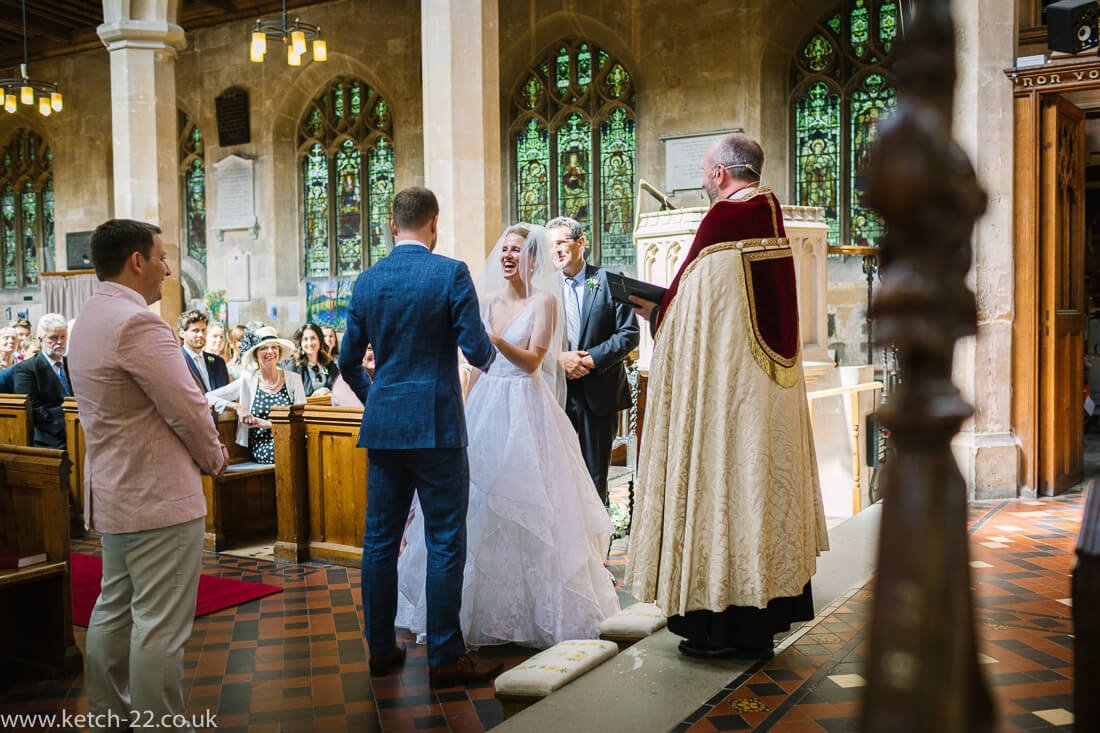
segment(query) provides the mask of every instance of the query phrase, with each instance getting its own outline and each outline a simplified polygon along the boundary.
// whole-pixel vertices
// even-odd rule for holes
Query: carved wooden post
[[[947,0],[923,0],[917,7],[896,62],[900,104],[894,116],[880,127],[879,143],[869,162],[866,202],[883,216],[887,232],[882,243],[882,284],[873,303],[878,340],[898,346],[902,382],[881,417],[892,433],[897,455],[884,465],[882,480],[884,501],[862,727],[864,731],[970,733],[993,731],[993,704],[978,667],[967,542],[967,488],[952,455],[949,441],[973,411],[950,380],[955,341],[976,333],[976,300],[964,281],[972,259],[970,240],[974,223],[985,210],[986,196],[966,155],[950,137],[955,73],[955,34]]]
[[[270,416],[275,444],[275,466],[277,521],[277,538],[274,548],[274,554],[277,561],[298,563],[307,560],[309,544],[307,474],[304,415],[305,405],[273,406]]]
[[[1100,484],[1094,481],[1089,489],[1076,552],[1076,562],[1072,578],[1072,611],[1074,634],[1074,703],[1075,729],[1081,731],[1100,730],[1100,702],[1096,694],[1100,687],[1100,618],[1095,610],[1100,604]]]

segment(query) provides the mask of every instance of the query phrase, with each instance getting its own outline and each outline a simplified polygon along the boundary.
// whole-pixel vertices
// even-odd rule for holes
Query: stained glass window
[[[369,224],[369,247],[370,265],[387,255],[387,242],[391,235],[389,227],[395,190],[394,178],[395,166],[393,147],[386,138],[380,138],[378,142],[368,153],[370,217]]]
[[[601,265],[614,267],[632,265],[634,261],[634,251],[632,235],[634,215],[634,200],[635,122],[622,107],[613,110],[607,119],[600,125],[601,241]]]
[[[524,128],[518,133],[516,145],[517,219],[521,221],[543,223],[550,218],[549,134],[545,125],[537,118],[530,118]]]
[[[313,145],[304,161],[305,203],[305,231],[306,277],[326,276],[330,274],[330,265],[328,233],[328,186],[329,182],[328,159],[322,146],[318,143]]]
[[[576,219],[587,232],[591,201],[591,172],[590,168],[591,148],[591,127],[578,112],[570,115],[565,125],[558,130],[558,154],[557,181],[559,193],[559,208],[561,214]]]
[[[872,143],[876,140],[878,122],[892,110],[896,103],[896,90],[885,82],[884,75],[873,73],[866,76],[850,97],[850,169],[849,174],[851,210],[850,237],[852,244],[860,247],[875,243],[883,233],[882,222],[875,213],[862,205],[861,201],[865,188],[864,175]]]
[[[17,288],[19,284],[19,276],[17,263],[18,245],[18,233],[16,227],[16,201],[12,184],[6,183],[0,194],[0,209],[3,219],[3,288]]]
[[[313,100],[303,115],[299,128],[299,147],[302,163],[305,274],[309,278],[351,277],[386,255],[392,240],[388,225],[395,191],[395,166],[391,109],[386,100],[362,80],[345,77],[336,80]]]
[[[54,204],[54,189],[52,177],[48,177],[43,189],[42,198],[43,265],[43,270],[52,271],[56,269],[56,260]]]
[[[52,154],[40,136],[27,130],[16,130],[3,149],[0,171],[0,264],[2,268],[2,284],[5,289],[32,288],[38,285],[40,272],[45,268],[54,268],[55,233],[54,191],[52,177]]]
[[[636,142],[635,93],[633,80],[625,65],[605,50],[586,40],[566,39],[526,70],[516,87],[511,125],[515,219],[540,224],[557,215],[571,216],[581,223],[589,242],[593,262],[634,271],[633,227],[636,180]]]
[[[182,241],[185,243],[185,254],[205,267],[207,260],[206,224],[206,185],[203,135],[198,127],[188,115],[181,111],[179,115],[179,168],[181,176],[182,208]]]
[[[881,222],[861,202],[864,170],[868,153],[877,133],[877,126],[896,106],[896,89],[891,68],[899,24],[898,0],[844,0],[811,31],[792,62],[792,176],[796,204],[823,208],[829,228],[828,239],[830,246],[877,246],[883,232]]]

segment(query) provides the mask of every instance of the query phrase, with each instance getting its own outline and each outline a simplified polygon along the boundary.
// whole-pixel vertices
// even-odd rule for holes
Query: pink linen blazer
[[[160,316],[150,311],[140,293],[119,284],[104,280],[82,310],[72,330],[69,346],[69,370],[85,435],[84,510],[86,527],[105,533],[114,534],[157,529],[203,517],[207,514],[200,473],[214,473],[222,464],[222,449],[205,397],[183,361],[175,332]]]

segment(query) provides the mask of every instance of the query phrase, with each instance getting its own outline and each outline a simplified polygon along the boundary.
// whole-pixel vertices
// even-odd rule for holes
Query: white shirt
[[[422,247],[426,249],[431,249],[424,243],[420,242],[416,240],[406,239],[407,240],[402,240],[395,243],[394,247],[405,245],[414,245]]]
[[[185,352],[191,360],[200,376],[204,387],[205,391],[210,391],[211,387],[210,379],[204,356],[200,353],[194,351],[184,343],[183,348]]]

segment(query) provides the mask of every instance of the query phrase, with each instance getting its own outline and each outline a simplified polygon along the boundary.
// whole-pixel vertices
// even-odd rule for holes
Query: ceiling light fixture
[[[280,42],[287,47],[287,63],[291,66],[300,66],[307,49],[307,43],[312,41],[312,54],[315,61],[322,62],[327,61],[327,44],[320,36],[320,27],[295,19],[289,22],[287,18],[286,0],[283,0],[283,10],[279,20],[256,20],[252,27],[250,45],[250,61],[258,63],[264,61],[267,50],[267,41]]]
[[[37,98],[39,112],[44,116],[48,116],[54,112],[60,112],[63,108],[63,99],[58,84],[28,78],[28,40],[26,14],[26,0],[22,1],[24,61],[20,66],[20,76],[0,79],[0,101],[8,113],[15,113],[18,108],[17,100],[27,106],[34,106]]]

